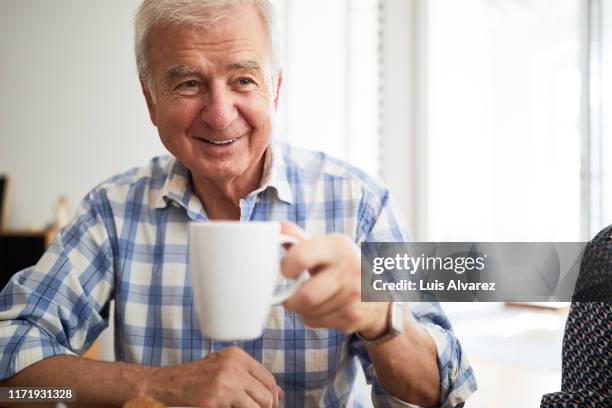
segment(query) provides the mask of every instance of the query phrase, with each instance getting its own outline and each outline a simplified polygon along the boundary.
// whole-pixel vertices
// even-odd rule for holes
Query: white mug
[[[194,306],[203,334],[217,340],[246,340],[260,337],[271,306],[282,302],[294,293],[306,273],[293,285],[277,294],[273,294],[280,274],[280,249],[283,244],[294,244],[298,242],[296,238],[281,234],[279,222],[210,221],[210,222],[189,222],[189,262]]]

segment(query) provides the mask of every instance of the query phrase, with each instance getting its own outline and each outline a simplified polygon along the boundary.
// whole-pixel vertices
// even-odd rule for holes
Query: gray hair
[[[273,73],[280,67],[280,44],[274,6],[267,0],[144,0],[137,12],[135,22],[135,53],[138,73],[152,92],[154,89],[148,43],[150,34],[155,25],[163,22],[181,24],[189,24],[204,27],[212,27],[219,21],[227,17],[232,8],[243,5],[250,5],[254,6],[266,26],[269,35],[271,46],[271,62]]]

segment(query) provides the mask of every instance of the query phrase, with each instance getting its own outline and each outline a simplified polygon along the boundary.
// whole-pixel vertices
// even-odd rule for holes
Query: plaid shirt
[[[193,307],[187,247],[187,225],[189,221],[207,222],[206,213],[199,199],[192,191],[189,171],[172,157],[154,158],[147,167],[134,169],[111,179],[94,188],[84,199],[71,223],[63,229],[37,264],[15,275],[0,294],[0,379],[7,378],[35,362],[54,355],[83,353],[108,324],[109,301],[115,301],[115,353],[117,359],[131,363],[165,366],[193,361],[233,343],[218,342],[202,336]],[[267,156],[266,175],[260,187],[240,201],[241,221],[262,220],[292,220],[311,235],[339,232],[351,236],[356,243],[367,241],[404,241],[410,238],[390,201],[388,192],[357,169],[327,156],[274,142]],[[284,405],[295,407],[371,406],[366,381],[372,383],[371,399],[375,406],[410,406],[393,397],[380,385],[364,344],[354,336],[347,336],[336,330],[306,328],[300,316],[275,305],[270,311],[262,338],[236,343],[270,370],[285,393]],[[459,405],[476,389],[475,378],[447,319],[437,302],[405,305],[432,336],[437,347],[443,407]]]

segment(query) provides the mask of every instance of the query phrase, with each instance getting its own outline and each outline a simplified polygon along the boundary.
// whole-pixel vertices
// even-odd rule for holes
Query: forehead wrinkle
[[[195,48],[199,48],[206,51],[210,56],[227,53],[234,54],[241,54],[245,53],[251,55],[247,58],[255,58],[249,60],[239,61],[247,64],[258,65],[256,66],[246,66],[240,68],[257,68],[261,69],[257,60],[262,58],[262,62],[268,62],[272,58],[270,45],[266,44],[264,48],[260,49],[258,45],[250,38],[234,37],[213,41],[211,41],[207,38],[194,39],[192,43]]]

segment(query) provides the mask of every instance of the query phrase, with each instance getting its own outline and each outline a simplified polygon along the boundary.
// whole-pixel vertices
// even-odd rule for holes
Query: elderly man
[[[3,291],[0,307],[0,373],[4,386],[72,386],[81,406],[118,405],[140,392],[171,405],[234,407],[302,406],[366,406],[370,397],[364,392],[366,380],[372,383],[371,399],[377,406],[460,406],[476,387],[474,376],[442,311],[436,303],[407,305],[360,302],[360,257],[356,244],[365,241],[402,241],[408,239],[386,190],[349,165],[321,154],[301,150],[271,140],[282,80],[273,14],[268,0],[145,0],[138,13],[136,24],[136,55],[142,87],[153,124],[157,127],[161,140],[173,157],[154,158],[148,167],[135,169],[100,184],[85,197],[74,219],[59,235],[38,264],[17,274]],[[299,238],[282,263],[282,273],[291,278],[307,268],[313,277],[281,306],[273,307],[261,338],[232,344],[221,343],[202,336],[193,312],[187,257],[187,222],[217,220],[282,220],[284,231]],[[107,325],[109,301],[115,299],[115,343],[117,363],[98,362],[79,357]]]

